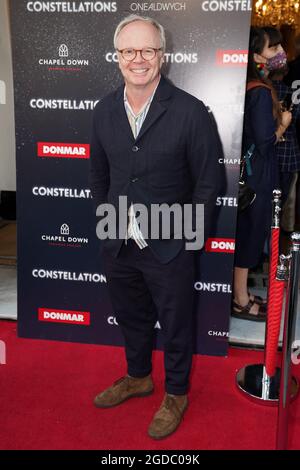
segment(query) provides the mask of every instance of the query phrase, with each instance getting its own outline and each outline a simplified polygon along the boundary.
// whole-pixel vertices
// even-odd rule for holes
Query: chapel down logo
[[[46,242],[50,246],[58,247],[73,248],[80,248],[88,245],[89,241],[88,237],[83,237],[76,235],[70,230],[70,226],[66,223],[63,223],[60,228],[59,232],[49,234],[43,233],[41,237],[42,242]]]
[[[89,60],[85,57],[78,57],[78,54],[75,54],[73,50],[71,51],[69,46],[64,42],[57,47],[56,52],[52,57],[47,57],[39,58],[38,62],[39,66],[47,67],[49,71],[65,71],[63,70],[74,72],[80,71],[85,68],[89,67]]]
[[[61,44],[59,47],[59,57],[68,57],[69,55],[68,47],[64,44]]]
[[[63,224],[61,227],[60,231],[61,235],[69,235],[70,233],[70,229],[68,225],[67,224]]]

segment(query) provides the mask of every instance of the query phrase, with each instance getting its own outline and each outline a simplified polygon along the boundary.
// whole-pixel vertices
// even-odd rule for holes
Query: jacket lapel
[[[167,108],[163,106],[160,102],[156,101],[153,99],[144,122],[137,137],[136,141],[138,141],[159,118],[165,112]]]
[[[123,85],[116,90],[116,104],[113,109],[112,113],[113,117],[113,121],[117,127],[118,127],[126,134],[129,139],[133,142],[135,141],[130,125],[125,108],[124,103],[124,85]]]
[[[144,122],[138,136],[136,140],[138,141],[160,117],[163,114],[167,111],[168,104],[168,100],[172,93],[172,89],[173,85],[172,85],[165,79],[162,74],[160,81],[153,99]]]

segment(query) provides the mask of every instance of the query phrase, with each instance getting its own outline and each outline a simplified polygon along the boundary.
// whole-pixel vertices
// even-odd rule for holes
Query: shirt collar
[[[124,103],[134,117],[138,117],[145,109],[148,105],[150,105],[153,99],[158,86],[160,82],[160,80],[159,79],[158,83],[153,92],[141,109],[138,114],[135,114],[132,109],[128,101],[126,93],[126,84],[124,87]],[[161,77],[160,78],[161,80]]]

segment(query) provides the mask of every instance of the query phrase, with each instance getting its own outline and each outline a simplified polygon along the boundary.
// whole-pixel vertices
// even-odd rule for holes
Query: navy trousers
[[[290,172],[281,172],[280,175],[280,188],[282,192],[281,197],[281,208],[284,205],[288,197],[292,181],[293,181],[294,173]]]
[[[187,393],[193,353],[193,321],[194,299],[195,265],[195,251],[187,251],[183,248],[178,255],[167,264],[161,264],[148,247],[141,250],[131,238],[127,243],[123,243],[117,259],[103,250],[103,258],[109,293],[116,318],[121,329],[125,340],[125,349],[129,375],[133,377],[143,377],[151,373],[152,367],[152,353],[155,332],[154,327],[158,319],[161,326],[164,343],[165,386],[167,393],[178,395]]]

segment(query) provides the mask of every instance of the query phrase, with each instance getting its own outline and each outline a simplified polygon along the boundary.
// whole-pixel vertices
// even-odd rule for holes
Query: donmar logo
[[[4,341],[0,340],[0,365],[5,365],[6,363],[6,345]]]
[[[4,81],[2,80],[0,80],[0,104],[1,104],[5,105],[6,103],[6,86]]]
[[[64,44],[62,44],[61,46],[60,44],[59,51],[59,57],[68,57],[69,53],[68,51],[68,47]]]
[[[218,49],[216,52],[216,61],[217,65],[221,66],[225,66],[242,67],[246,66],[248,62],[248,51],[246,50],[224,50]]]
[[[38,145],[38,157],[66,158],[87,159],[90,157],[90,145],[88,144],[59,143],[40,142],[36,145]]]
[[[230,253],[234,253],[235,249],[235,239],[223,239],[219,238],[213,239],[214,238],[209,238],[206,242],[205,246],[205,250],[208,252],[219,252]]]
[[[90,325],[90,312],[75,311],[63,310],[50,309],[44,308],[38,308],[38,317],[39,321],[48,322],[53,322],[73,324],[84,325]]]

